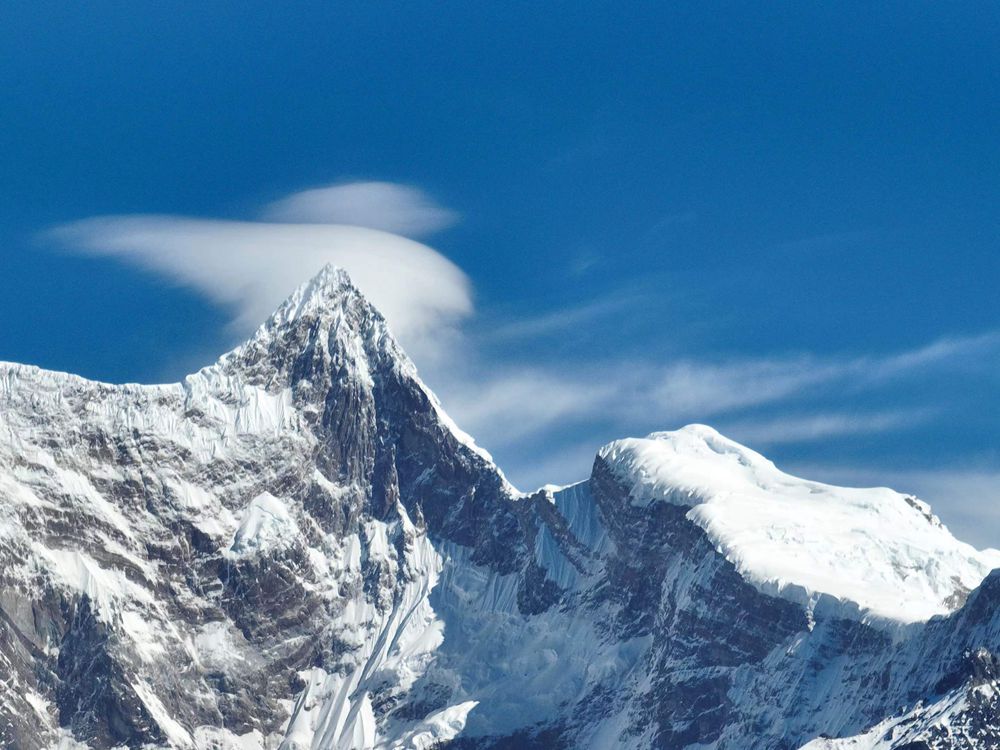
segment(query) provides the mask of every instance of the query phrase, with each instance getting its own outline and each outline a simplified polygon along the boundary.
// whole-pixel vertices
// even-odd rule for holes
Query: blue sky
[[[327,257],[343,262],[381,306],[449,411],[488,448],[519,487],[584,477],[596,447],[612,438],[706,421],[800,474],[833,481],[887,484],[921,493],[962,537],[1000,548],[1000,138],[1000,9],[994,4],[881,3],[551,4],[270,4],[22,3],[0,9],[0,317],[0,357],[112,381],[173,381],[234,345],[293,280]],[[347,235],[335,225],[345,222],[393,232]],[[309,247],[287,261],[287,243]]]

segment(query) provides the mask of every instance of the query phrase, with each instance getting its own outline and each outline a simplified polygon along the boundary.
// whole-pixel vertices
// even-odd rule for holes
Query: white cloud
[[[264,221],[318,224],[341,224],[362,226],[411,237],[424,236],[452,225],[459,219],[456,213],[435,203],[429,196],[414,187],[387,182],[370,181],[345,183],[298,192],[275,202],[266,207],[262,215]]]
[[[513,341],[538,338],[560,334],[575,329],[581,329],[594,321],[622,311],[640,298],[636,295],[610,295],[601,300],[582,305],[554,310],[536,316],[524,315],[513,321],[502,322],[491,326],[487,334],[489,339],[495,341]]]
[[[536,435],[562,421],[587,418],[602,404],[613,404],[618,398],[618,383],[572,379],[539,369],[521,368],[507,370],[501,373],[483,373],[445,382],[444,406],[472,434],[485,436],[493,445],[510,444],[530,435]]]
[[[675,429],[693,421],[712,423],[737,440],[762,447],[806,443],[834,437],[886,433],[908,429],[934,418],[938,411],[917,407],[859,413],[850,406],[858,393],[919,376],[934,368],[948,372],[985,360],[984,353],[1000,349],[1000,335],[988,335],[943,339],[920,347],[880,356],[842,357],[793,356],[712,361],[689,359],[672,365],[648,361],[564,361],[555,366],[499,367],[493,361],[483,361],[472,346],[441,369],[431,369],[428,381],[438,392],[447,411],[485,447],[500,457],[507,475],[516,483],[530,488],[543,478],[542,468],[557,467],[560,475],[544,481],[564,481],[586,478],[595,450],[606,440],[644,433],[654,429]],[[826,412],[802,414],[817,399],[842,405]],[[566,444],[591,447],[565,451]]]
[[[822,358],[809,355],[767,358],[733,359],[717,362],[686,360],[664,368],[661,381],[653,392],[656,401],[678,414],[701,418],[792,398],[824,388],[837,387],[845,391],[867,389],[888,381],[914,374],[919,370],[945,365],[953,369],[981,362],[980,355],[1000,349],[1000,333],[991,332],[975,336],[943,338],[919,347],[892,354]]]
[[[925,409],[874,412],[870,413],[826,413],[806,415],[784,416],[776,418],[723,422],[718,428],[728,436],[752,447],[811,442],[834,437],[885,432],[909,428],[929,419],[935,412]]]
[[[867,414],[829,414],[732,422],[741,412],[766,407],[774,408],[819,393],[848,394],[911,375],[916,367],[955,367],[1000,343],[1000,337],[990,335],[942,340],[919,348],[882,356],[827,358],[798,356],[711,361],[688,359],[671,365],[648,361],[566,362],[550,367],[497,368],[475,360],[475,351],[463,353],[463,361],[472,364],[455,377],[443,372],[433,379],[449,412],[487,447],[507,445],[529,435],[537,437],[568,422],[600,421],[634,433],[638,426],[656,422],[657,428],[670,429],[691,422],[716,422],[727,417],[748,439],[771,444],[802,442],[838,435],[883,432],[903,428],[929,417],[928,410],[905,410]]]
[[[777,357],[754,359],[734,359],[727,362],[715,362],[688,360],[664,367],[656,383],[652,384],[648,400],[677,415],[701,419],[725,412],[775,401],[792,396],[841,376],[849,364],[836,361],[822,361],[806,357]]]
[[[1000,331],[993,331],[975,336],[941,338],[921,347],[881,358],[863,358],[856,361],[854,369],[859,376],[871,380],[885,379],[894,377],[948,360],[953,365],[969,365],[978,366],[984,364],[980,355],[996,351],[1000,344]]]
[[[47,235],[77,253],[112,256],[192,288],[234,311],[233,329],[242,336],[264,321],[288,294],[329,261],[347,270],[356,284],[382,312],[403,344],[416,352],[433,349],[441,339],[437,331],[472,312],[470,281],[454,263],[426,245],[387,232],[355,226],[222,221],[179,217],[139,215],[96,217],[52,229]]]

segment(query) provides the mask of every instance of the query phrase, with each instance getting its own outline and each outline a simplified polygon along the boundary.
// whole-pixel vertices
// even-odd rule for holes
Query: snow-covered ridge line
[[[327,263],[313,278],[300,285],[256,331],[246,342],[220,357],[217,363],[203,369],[191,377],[216,377],[215,372],[252,347],[268,345],[276,332],[299,320],[313,317],[320,318],[330,315],[330,311],[346,300],[359,300],[364,304],[372,321],[372,330],[367,334],[382,341],[391,353],[396,366],[424,392],[434,409],[441,424],[446,427],[456,440],[477,454],[497,471],[513,493],[518,492],[503,476],[490,453],[477,444],[473,437],[460,428],[443,409],[437,396],[421,379],[414,363],[398,344],[382,314],[368,302],[361,291],[355,286],[346,270]]]
[[[701,527],[748,581],[767,593],[776,593],[813,607],[824,594],[858,607],[858,617],[909,623],[954,611],[994,567],[1000,566],[1000,551],[980,551],[955,539],[924,502],[886,488],[844,488],[801,479],[780,471],[770,460],[703,425],[691,425],[674,432],[653,433],[646,438],[614,441],[598,453],[629,491],[634,505],[663,501],[691,508],[686,517]]]
[[[143,384],[131,382],[121,384],[91,379],[77,374],[56,370],[52,370],[33,365],[0,360],[0,384],[7,382],[12,378],[32,379],[37,381],[46,380],[53,382],[69,382],[79,385],[83,385],[108,389],[125,390],[131,392],[143,390],[153,390],[177,387],[178,383],[154,384]]]
[[[416,367],[394,339],[382,314],[369,304],[344,270],[328,263],[314,277],[300,285],[246,341],[220,356],[216,361],[174,383],[150,384],[130,383],[118,384],[95,380],[71,373],[47,369],[32,365],[0,360],[0,396],[14,391],[14,379],[66,384],[121,394],[140,394],[144,396],[174,395],[227,378],[226,369],[251,347],[268,344],[275,332],[299,320],[310,317],[322,317],[338,306],[337,302],[349,297],[363,300],[377,330],[373,335],[385,339],[401,369],[422,389],[433,406],[440,421],[457,440],[485,460],[502,476],[491,454],[476,443],[475,439],[459,427],[444,410],[437,396],[420,378]],[[521,493],[503,477],[512,494]]]

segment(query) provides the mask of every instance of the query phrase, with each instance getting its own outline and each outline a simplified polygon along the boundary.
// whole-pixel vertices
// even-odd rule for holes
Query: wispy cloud
[[[639,297],[635,295],[613,295],[604,299],[586,304],[558,309],[534,316],[525,316],[491,326],[487,335],[489,339],[496,341],[506,341],[538,338],[560,333],[611,315],[621,311],[633,304]]]
[[[619,398],[620,383],[612,380],[572,378],[540,369],[517,368],[489,374],[484,373],[445,382],[445,406],[472,434],[484,435],[496,445],[513,443],[529,435],[536,435],[563,421],[586,419],[604,405],[613,405]]]
[[[420,237],[446,228],[457,222],[459,216],[453,211],[441,206],[422,191],[411,186],[387,182],[369,181],[344,183],[298,192],[267,205],[262,214],[262,220],[273,222],[358,225],[410,237]]]
[[[732,359],[725,361],[686,360],[664,367],[655,382],[650,384],[649,401],[669,410],[678,416],[705,417],[786,398],[840,377],[851,367],[849,362],[830,360],[826,361],[806,356],[749,359]]]
[[[634,434],[638,426],[651,424],[666,429],[697,420],[733,425],[744,440],[772,445],[812,441],[837,435],[877,433],[909,428],[932,417],[934,412],[925,407],[868,413],[844,412],[801,413],[813,397],[846,397],[933,369],[953,369],[978,361],[983,352],[1000,349],[1000,335],[987,335],[947,339],[905,351],[878,356],[824,358],[802,355],[767,358],[712,360],[690,358],[674,364],[649,361],[563,362],[553,367],[497,367],[488,362],[474,363],[457,377],[436,373],[432,382],[439,387],[445,407],[486,446],[502,447],[515,444],[527,436],[544,437],[546,433],[586,422],[614,427],[624,434]],[[784,415],[744,416],[765,407]]]
[[[378,224],[412,232],[441,226],[446,211],[426,202],[418,190],[384,183],[365,183],[327,188],[318,199],[308,197],[313,191],[296,194],[268,209],[268,215],[309,217],[312,223],[278,223],[271,221],[227,221],[173,216],[141,215],[96,217],[60,226],[44,234],[46,238],[73,252],[99,256],[111,256],[194,289],[233,311],[233,333],[243,335],[257,327],[298,284],[312,276],[327,262],[342,266],[386,317],[395,333],[414,354],[439,349],[448,336],[440,332],[472,312],[471,286],[465,274],[447,258],[422,243],[363,224]],[[339,217],[345,224],[317,223],[323,217]]]
[[[980,366],[982,354],[1000,351],[1000,332],[989,332],[979,335],[939,339],[922,346],[894,353],[848,357],[817,357],[812,355],[715,361],[686,360],[665,368],[660,382],[653,392],[657,402],[669,407],[679,415],[712,416],[748,407],[790,399],[824,388],[835,386],[846,392],[870,389],[883,383],[944,365],[951,369]]]
[[[838,437],[894,431],[913,427],[932,418],[937,412],[931,409],[899,409],[899,410],[864,413],[825,413],[727,421],[719,423],[719,429],[733,439],[754,447],[762,447],[793,443],[802,443]]]
[[[984,364],[981,355],[1000,349],[1000,331],[991,331],[972,336],[942,338],[915,349],[901,352],[891,356],[858,358],[854,363],[852,372],[864,380],[874,381],[896,377],[903,373],[912,372],[946,361],[955,366],[967,366],[978,367]]]

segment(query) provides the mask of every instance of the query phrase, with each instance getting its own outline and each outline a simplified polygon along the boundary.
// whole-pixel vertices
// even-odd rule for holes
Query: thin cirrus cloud
[[[934,417],[937,412],[932,409],[902,409],[867,413],[821,413],[801,416],[797,415],[775,418],[725,422],[719,427],[725,434],[740,442],[757,446],[770,446],[810,442],[837,437],[885,432],[913,427]]]
[[[870,413],[844,412],[803,413],[813,396],[846,396],[937,369],[972,367],[1000,349],[1000,335],[994,333],[977,336],[941,339],[920,347],[880,356],[838,357],[795,356],[714,361],[690,358],[673,363],[646,361],[568,362],[552,368],[485,368],[441,384],[443,402],[472,434],[487,446],[507,447],[582,423],[600,423],[621,434],[634,434],[637,426],[653,423],[658,428],[678,427],[689,421],[715,420],[731,427],[735,438],[762,445],[810,442],[823,438],[906,429],[931,419],[936,412],[920,407]],[[787,413],[763,419],[738,416],[767,406]]]
[[[486,336],[490,341],[500,342],[529,340],[561,333],[622,311],[642,299],[639,295],[618,295],[608,296],[601,300],[578,306],[560,309],[532,317],[525,317],[492,324]]]
[[[462,425],[486,445],[505,446],[534,435],[539,435],[554,426],[569,420],[590,418],[602,404],[613,404],[620,396],[622,382],[607,378],[590,381],[580,378],[573,378],[540,368],[519,368],[488,374],[482,372],[473,374],[465,373],[457,379],[439,379],[444,406],[453,413]]]
[[[679,415],[709,416],[792,398],[824,386],[835,386],[846,392],[867,389],[897,378],[920,374],[927,369],[944,365],[954,369],[981,365],[981,355],[1000,351],[1000,333],[991,332],[972,336],[942,338],[922,346],[894,353],[852,357],[818,357],[809,355],[718,361],[683,360],[665,369],[659,382],[652,390],[655,402],[667,405]]]
[[[340,224],[363,226],[409,237],[421,237],[444,229],[456,223],[459,217],[455,212],[439,205],[417,188],[388,182],[366,181],[339,184],[298,192],[269,204],[260,215],[264,221],[285,223]]]
[[[71,251],[88,255],[113,257],[193,289],[233,312],[232,333],[244,336],[265,320],[289,293],[328,262],[345,268],[359,287],[385,315],[396,335],[412,350],[430,352],[442,338],[429,332],[453,325],[473,311],[470,282],[462,270],[431,247],[384,229],[410,233],[445,227],[444,217],[454,215],[414,188],[386,183],[356,183],[297,193],[271,205],[264,214],[281,221],[235,221],[159,215],[100,216],[49,229],[45,237]]]

